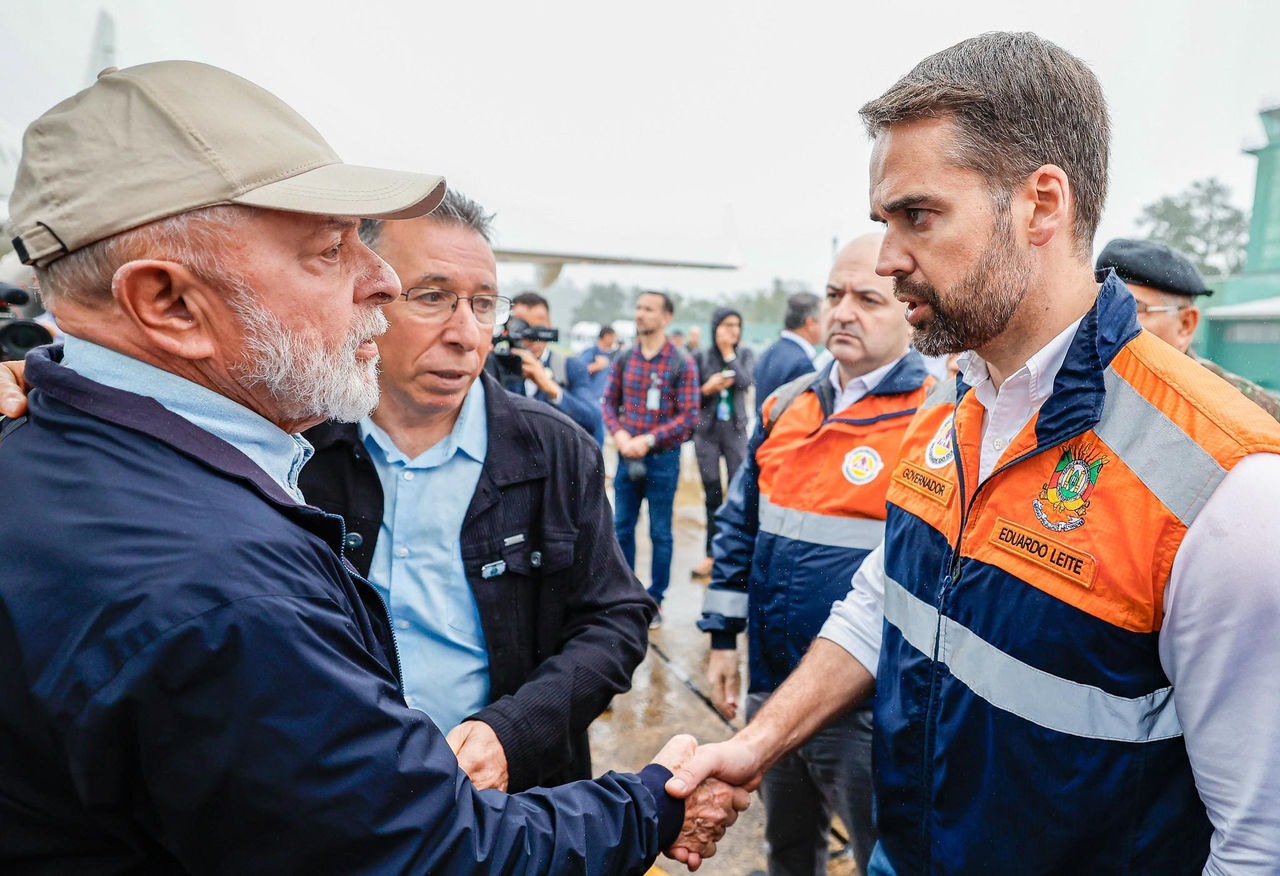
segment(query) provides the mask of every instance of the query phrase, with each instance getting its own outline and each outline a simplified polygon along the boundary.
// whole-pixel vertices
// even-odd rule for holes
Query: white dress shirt
[[[902,356],[888,364],[851,379],[842,385],[839,372],[839,362],[830,371],[829,380],[835,392],[833,411],[841,411],[853,404],[874,390],[894,367],[900,362]]]

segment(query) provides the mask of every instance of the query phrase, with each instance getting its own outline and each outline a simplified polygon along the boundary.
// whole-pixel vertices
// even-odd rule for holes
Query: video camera
[[[26,305],[31,298],[23,288],[0,281],[0,361],[20,360],[33,348],[51,343],[53,339],[49,331],[35,321],[20,318],[10,309],[10,305]]]
[[[504,375],[519,376],[522,372],[522,363],[518,355],[511,351],[515,348],[524,347],[527,342],[559,342],[559,330],[555,328],[532,326],[519,317],[510,316],[500,332],[494,339],[493,352],[499,369]]]

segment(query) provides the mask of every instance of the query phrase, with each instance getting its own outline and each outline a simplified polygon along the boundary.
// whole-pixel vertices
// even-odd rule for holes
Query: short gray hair
[[[784,319],[784,328],[793,331],[804,326],[810,317],[816,318],[819,313],[821,301],[818,296],[810,292],[798,292],[788,297],[786,304],[786,313]]]
[[[228,244],[253,214],[254,208],[235,205],[218,205],[179,214],[119,233],[81,248],[36,271],[41,297],[47,306],[63,299],[92,307],[112,301],[112,283],[118,269],[129,262],[142,259],[157,259],[181,263],[204,281],[219,287],[225,286],[228,277],[240,277],[229,263]]]
[[[495,214],[485,212],[480,204],[457,191],[448,189],[442,202],[425,218],[445,224],[468,228],[476,232],[488,243],[492,243],[492,233],[491,224]],[[363,219],[360,224],[359,233],[360,239],[371,249],[377,250],[384,219]]]
[[[1007,208],[1012,190],[1043,164],[1054,164],[1065,170],[1073,192],[1075,248],[1088,256],[1103,209],[1108,182],[1109,116],[1099,82],[1083,61],[1033,33],[995,33],[980,34],[924,59],[879,97],[859,109],[869,135],[875,136],[895,125],[930,118],[948,119],[955,124],[956,142],[951,159],[985,177],[998,204]]]

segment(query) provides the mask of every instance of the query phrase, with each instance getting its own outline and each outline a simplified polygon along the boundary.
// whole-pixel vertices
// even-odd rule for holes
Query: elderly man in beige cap
[[[271,94],[225,71],[195,63],[165,62],[103,73],[95,85],[50,110],[29,128],[11,206],[14,249],[37,269],[44,296],[67,334],[64,349],[39,349],[28,357],[29,415],[0,425],[0,484],[23,504],[6,522],[6,560],[0,567],[0,819],[0,871],[83,872],[642,873],[662,847],[696,867],[745,803],[745,792],[710,785],[687,807],[665,795],[661,784],[696,745],[688,736],[673,741],[641,772],[513,796],[473,788],[438,729],[400,695],[398,658],[385,605],[343,558],[342,520],[303,503],[296,479],[312,448],[296,433],[327,418],[359,419],[376,403],[377,337],[387,325],[380,307],[401,293],[394,273],[357,238],[358,217],[403,218],[427,214],[444,195],[442,178],[344,165],[309,124]]]

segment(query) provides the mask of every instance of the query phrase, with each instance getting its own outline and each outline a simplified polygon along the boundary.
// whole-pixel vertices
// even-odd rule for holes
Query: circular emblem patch
[[[954,413],[945,419],[927,447],[925,454],[925,464],[934,469],[942,469],[954,459]]]
[[[846,479],[856,485],[864,485],[874,480],[883,468],[883,461],[875,449],[867,446],[860,446],[850,451],[844,458],[841,470]]]

